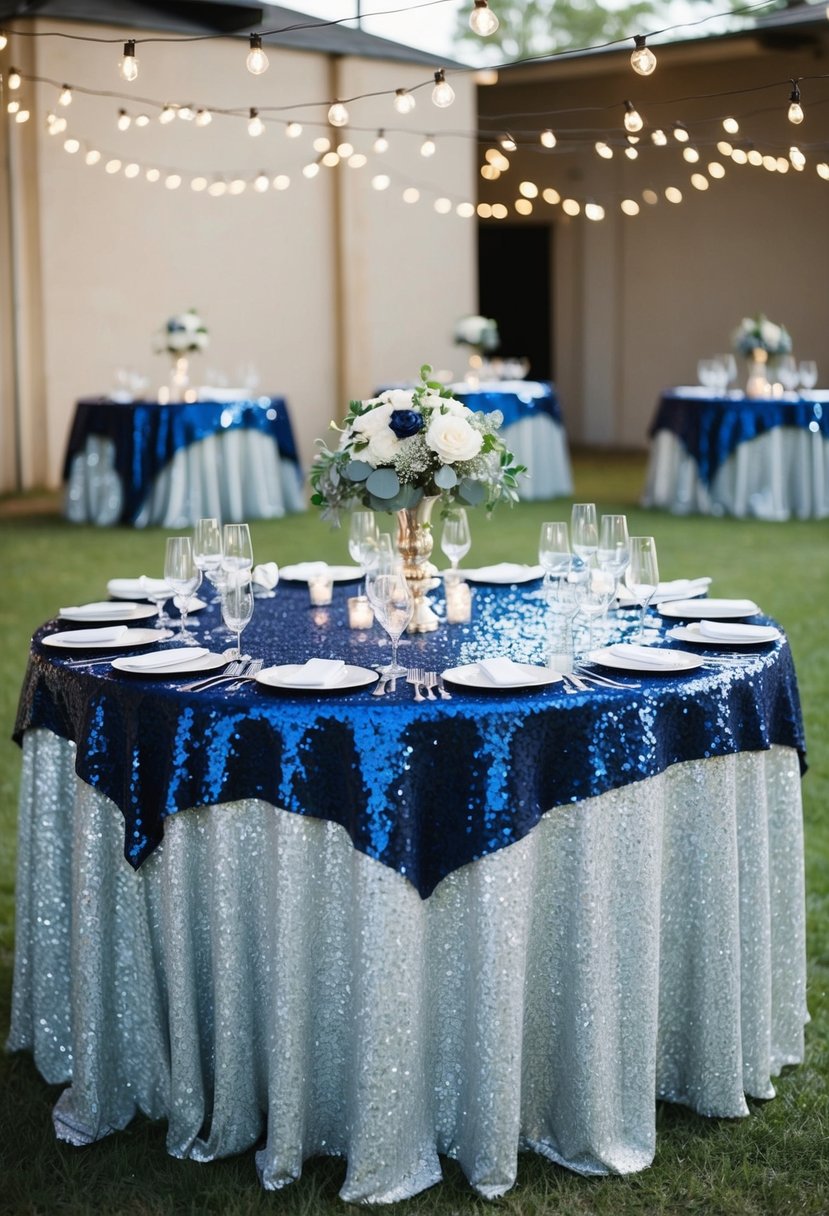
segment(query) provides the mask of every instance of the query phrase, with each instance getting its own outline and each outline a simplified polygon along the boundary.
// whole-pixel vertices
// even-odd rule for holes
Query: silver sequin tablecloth
[[[250,800],[173,815],[158,850],[135,872],[123,858],[123,817],[112,803],[75,777],[74,745],[38,728],[25,736],[11,1049],[32,1050],[39,1071],[51,1083],[69,1083],[54,1109],[57,1135],[79,1145],[126,1126],[138,1111],[168,1121],[167,1149],[176,1156],[206,1160],[250,1150],[264,1187],[276,1189],[299,1177],[304,1159],[322,1153],[347,1157],[344,1200],[379,1203],[403,1199],[440,1180],[439,1153],[456,1158],[475,1189],[487,1198],[503,1194],[515,1182],[518,1151],[530,1149],[585,1175],[645,1169],[655,1154],[655,1098],[681,1102],[710,1117],[747,1115],[746,1096],[772,1097],[772,1075],[802,1058],[806,1014],[800,776],[797,753],[782,746],[673,765],[662,774],[548,813],[523,840],[453,872],[425,901],[403,876],[356,850],[342,827]]]

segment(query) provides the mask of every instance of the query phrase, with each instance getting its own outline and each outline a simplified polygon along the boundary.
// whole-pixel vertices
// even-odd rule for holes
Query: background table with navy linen
[[[17,728],[24,755],[12,1048],[33,1050],[39,1070],[52,1082],[70,1082],[54,1112],[59,1136],[83,1144],[126,1125],[138,1110],[169,1120],[168,1149],[205,1160],[254,1147],[263,1185],[282,1187],[318,1152],[348,1157],[345,1199],[384,1202],[412,1195],[440,1178],[439,1152],[456,1157],[478,1192],[494,1197],[513,1185],[519,1148],[530,1148],[583,1173],[629,1172],[648,1166],[655,1147],[654,1094],[720,1117],[747,1114],[745,1095],[772,1096],[771,1075],[801,1058],[804,1020],[803,893],[799,784],[804,745],[794,672],[786,640],[756,652],[750,666],[640,679],[641,687],[567,695],[560,686],[485,694],[456,689],[452,700],[415,704],[407,687],[380,699],[368,693],[183,692],[172,682],[114,675],[103,668],[69,670],[41,646],[35,637]],[[437,669],[495,652],[539,662],[545,647],[544,605],[537,587],[476,589],[474,623],[403,641],[403,662]],[[371,666],[388,653],[383,636],[344,629],[346,587],[338,587],[330,610],[308,608],[306,589],[283,585],[273,600],[258,601],[245,648],[271,663],[323,655]],[[211,608],[199,616],[199,629],[217,624]]]
[[[65,453],[65,515],[72,521],[107,525],[122,523],[143,526],[187,527],[206,515],[230,521],[275,517],[304,508],[302,481],[287,404],[279,397],[227,393],[221,399],[171,404],[91,398],[78,401]]]
[[[772,520],[823,518],[829,516],[829,392],[818,390],[757,400],[736,392],[722,397],[700,388],[678,388],[663,393],[650,428],[651,451],[642,503],[647,507],[662,507],[677,513],[726,514]]]

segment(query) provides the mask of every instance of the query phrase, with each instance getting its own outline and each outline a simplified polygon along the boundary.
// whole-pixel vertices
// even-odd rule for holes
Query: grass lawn
[[[667,1213],[745,1216],[773,1213],[829,1213],[829,650],[825,638],[829,592],[829,521],[777,524],[709,518],[682,519],[637,508],[645,464],[640,456],[585,454],[575,457],[577,499],[597,502],[600,511],[627,511],[631,532],[656,535],[663,579],[707,574],[713,577],[712,595],[751,597],[786,628],[793,649],[804,710],[810,769],[804,779],[810,984],[806,1063],[783,1072],[773,1102],[752,1101],[750,1119],[706,1120],[678,1107],[659,1106],[656,1160],[648,1171],[629,1177],[586,1180],[531,1155],[522,1155],[516,1187],[493,1207],[506,1216]],[[206,1165],[169,1159],[164,1148],[165,1127],[138,1119],[127,1130],[83,1151],[55,1142],[49,1113],[59,1091],[41,1081],[29,1057],[0,1055],[0,1212],[37,1216],[111,1213],[150,1216],[193,1214],[307,1216],[345,1210],[336,1196],[346,1168],[341,1161],[309,1161],[299,1182],[278,1193],[264,1193],[257,1183],[252,1154]],[[164,532],[70,526],[57,516],[54,501],[40,497],[0,501],[0,544],[4,571],[0,596],[0,842],[0,1036],[7,1038],[12,977],[14,856],[20,752],[9,740],[31,632],[62,604],[102,598],[108,576],[161,573]],[[526,504],[488,519],[474,516],[472,563],[533,559],[540,521],[569,518],[570,500]],[[331,532],[311,513],[252,525],[256,559],[288,563],[313,556],[347,562],[345,536]],[[471,1192],[458,1167],[446,1161],[444,1183],[395,1209],[411,1216],[451,1216],[494,1209]]]

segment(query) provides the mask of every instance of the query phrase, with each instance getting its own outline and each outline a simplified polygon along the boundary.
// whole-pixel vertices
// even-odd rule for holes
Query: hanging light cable
[[[488,0],[474,0],[474,6],[469,18],[469,25],[474,32],[483,37],[489,36],[496,32],[500,24],[498,17],[488,8]]]
[[[793,124],[797,125],[803,122],[804,114],[801,104],[801,96],[797,81],[791,80],[792,88],[789,100],[788,119]]]
[[[646,46],[646,39],[643,34],[634,36],[635,48],[631,55],[631,66],[636,73],[642,76],[647,76],[653,73],[657,62],[656,55]]]
[[[129,40],[124,43],[123,52],[123,57],[119,65],[119,71],[122,78],[130,83],[138,77],[138,62],[135,55],[135,40]]]
[[[248,71],[255,75],[261,75],[269,68],[269,60],[262,47],[262,42],[261,35],[252,32],[249,37],[249,44],[250,48],[246,60],[246,66]]]

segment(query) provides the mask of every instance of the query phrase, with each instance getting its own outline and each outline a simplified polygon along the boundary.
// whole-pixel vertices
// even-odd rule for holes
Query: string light
[[[178,119],[188,122],[195,120],[195,112],[191,106],[186,104],[178,108],[177,113]]]
[[[131,124],[131,119],[126,110],[120,109],[118,114],[117,125],[118,130],[123,131],[128,130]]]
[[[825,180],[829,180],[829,165],[825,162],[817,163],[816,170],[819,176]]]
[[[597,141],[595,144],[595,152],[601,157],[605,159],[611,159],[613,156],[613,150],[605,141]]]
[[[8,40],[6,35],[0,32],[0,51],[4,50],[8,44]]]
[[[620,207],[623,213],[629,216],[637,216],[640,212],[640,208],[638,203],[632,199],[626,198],[620,203]]]
[[[69,85],[64,84],[61,89],[58,99],[58,104],[64,107],[66,107],[70,105],[72,101],[72,91]]]
[[[733,145],[727,141],[719,141],[716,146],[718,151],[721,155],[730,157],[733,152]]]
[[[663,146],[667,145],[668,140],[665,132],[661,129],[656,129],[651,132],[651,139],[653,144],[657,146]]]
[[[625,149],[625,155],[628,159],[633,160],[637,159],[639,154],[637,148],[630,146]]]
[[[135,125],[140,128],[146,127],[150,123],[150,119],[148,115],[142,112],[141,114],[137,115],[134,121]]]
[[[209,109],[198,109],[194,122],[196,126],[202,128],[208,126],[212,121],[212,115]]]
[[[568,216],[575,217],[580,213],[581,209],[580,204],[575,199],[567,198],[561,202],[562,209]]]
[[[755,167],[761,167],[763,158],[762,155],[758,150],[752,148],[748,153],[747,156],[748,163]]]
[[[685,161],[689,163],[696,163],[699,161],[700,157],[699,153],[696,148],[689,145],[684,148],[682,154]]]
[[[356,169],[364,167],[368,159],[363,153],[354,153],[349,157],[347,162],[350,168]]]
[[[101,152],[95,149],[91,149],[86,153],[85,162],[88,166],[93,166],[101,161]]]
[[[533,204],[528,199],[520,198],[514,202],[514,207],[517,213],[527,216],[533,213]]]
[[[404,88],[397,88],[395,92],[393,103],[395,110],[403,116],[414,110],[416,104],[416,100],[413,94]]]
[[[291,121],[286,124],[285,133],[288,138],[298,138],[302,132],[302,126],[299,122]]]
[[[19,90],[21,86],[21,77],[19,71],[13,67],[10,70],[7,82],[8,89],[11,91]]]
[[[433,136],[427,135],[420,147],[420,155],[425,158],[433,156],[436,150],[436,145]]]
[[[129,162],[124,169],[124,174],[128,179],[132,179],[138,176],[140,172],[140,166],[134,162]]]
[[[602,220],[605,216],[605,211],[602,206],[593,202],[588,202],[584,208],[584,213],[587,219],[596,222]]]
[[[390,182],[389,176],[385,174],[379,174],[371,179],[371,187],[377,191],[383,191],[389,188]]]
[[[308,179],[312,179],[318,175],[320,168],[319,164],[316,162],[312,162],[305,165],[302,170],[302,175]]]
[[[472,218],[475,214],[475,206],[469,202],[464,202],[457,205],[455,209],[457,215],[461,218]]]
[[[469,18],[469,25],[474,32],[483,37],[489,36],[496,32],[500,24],[498,17],[489,9],[487,0],[474,0],[474,6]]]
[[[190,185],[191,190],[196,193],[200,193],[207,189],[208,183],[206,178],[202,176],[196,176],[191,180]]]
[[[683,198],[682,193],[677,187],[668,187],[664,192],[666,200],[673,204],[677,204],[681,203]]]
[[[323,153],[329,150],[331,145],[329,139],[324,136],[317,136],[313,142],[313,147],[316,152]]]
[[[554,188],[545,188],[542,193],[542,197],[544,201],[551,205],[557,204],[562,200],[560,195]]]
[[[691,183],[693,187],[700,191],[704,191],[708,189],[710,184],[706,176],[701,173],[694,173],[691,177]]]
[[[158,169],[152,167],[146,170],[145,175],[146,180],[151,183],[155,183],[159,181],[161,175]]]
[[[731,134],[736,134],[740,131],[739,122],[733,117],[729,116],[723,120],[722,125],[726,133]]]
[[[517,144],[514,138],[508,133],[506,133],[499,138],[500,147],[505,151],[513,152],[517,150]]]
[[[24,109],[20,109],[15,114],[15,122],[21,124],[27,122],[30,116],[30,112]]]
[[[349,114],[345,105],[339,101],[335,101],[330,107],[328,111],[328,120],[334,127],[341,127],[347,125],[349,118]]]
[[[414,187],[409,187],[404,190],[402,197],[404,202],[411,205],[419,201],[420,197],[420,193],[418,189]]]
[[[543,146],[549,149],[556,147],[557,140],[555,135],[552,130],[546,129],[540,133],[540,141]]]
[[[262,169],[254,179],[253,186],[254,190],[259,193],[265,193],[269,189],[270,183],[269,177]]]
[[[290,176],[283,174],[275,176],[272,183],[275,190],[279,191],[283,191],[289,188],[290,184]]]
[[[385,153],[389,147],[389,142],[385,135],[384,129],[379,129],[373,144],[373,151],[378,154]]]
[[[354,150],[353,145],[348,142],[343,142],[337,146],[336,152],[341,159],[348,159],[353,154]]]
[[[631,65],[635,72],[642,76],[647,76],[653,73],[657,62],[656,56],[646,45],[646,38],[642,35],[634,36],[635,48],[631,55]]]
[[[804,118],[804,113],[801,104],[801,97],[799,88],[796,82],[792,80],[792,90],[790,96],[790,103],[788,109],[788,120],[795,125],[802,123]]]
[[[246,60],[246,66],[248,71],[257,76],[262,74],[269,68],[269,61],[267,56],[262,48],[262,42],[261,35],[252,32],[249,37],[249,42],[250,48]]]
[[[64,141],[64,150],[70,154],[74,154],[79,150],[80,144],[78,140],[73,138],[69,138]]]
[[[439,214],[449,214],[452,210],[452,204],[450,199],[445,197],[439,197],[434,202],[433,206],[435,211]]]
[[[159,115],[159,122],[165,125],[174,121],[175,117],[175,109],[169,105],[164,105]]]
[[[129,40],[124,43],[123,52],[123,57],[119,65],[120,76],[126,81],[133,82],[138,76],[138,62],[135,56],[135,40]]]
[[[51,115],[48,124],[49,133],[53,135],[61,134],[63,132],[67,129],[67,121],[65,118]]]
[[[806,158],[802,151],[796,146],[792,146],[789,151],[789,160],[793,168],[799,171],[803,170],[806,164]]]
[[[679,142],[688,142],[689,138],[689,134],[683,123],[678,121],[674,124],[672,132],[675,139]]]
[[[265,130],[265,126],[256,108],[252,106],[249,111],[248,134],[253,137],[257,137],[263,134]]]
[[[538,197],[539,191],[537,185],[530,181],[522,181],[519,185],[519,191],[521,195],[528,199],[534,199]]]
[[[636,133],[643,129],[644,123],[642,118],[631,101],[627,100],[624,103],[625,108],[624,121],[625,130],[630,133]]]
[[[10,114],[16,114],[20,109],[20,100],[13,100],[8,103],[7,108],[7,112]]]
[[[324,167],[334,167],[338,165],[340,161],[340,155],[334,150],[327,152],[322,156],[321,162]]]
[[[438,69],[434,74],[435,85],[432,91],[432,100],[435,105],[440,108],[446,108],[452,104],[455,99],[455,94],[450,84],[446,81],[444,69]]]

